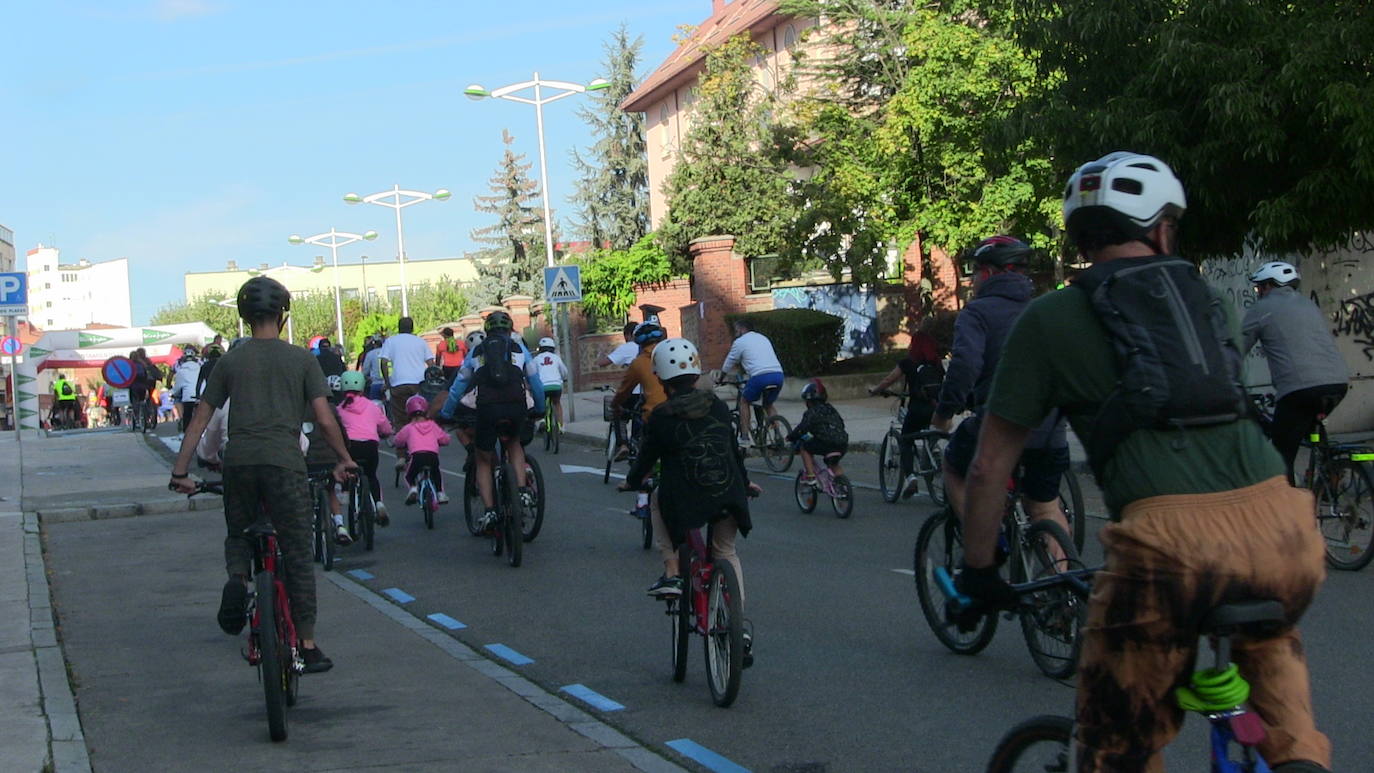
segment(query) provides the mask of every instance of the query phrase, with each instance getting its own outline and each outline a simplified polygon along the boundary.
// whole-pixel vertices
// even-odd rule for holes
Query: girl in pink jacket
[[[343,396],[338,406],[338,416],[348,443],[349,453],[363,471],[375,502],[375,521],[380,526],[389,526],[389,516],[382,500],[382,492],[377,473],[380,438],[391,435],[391,427],[383,412],[376,403],[362,396],[366,384],[363,374],[357,371],[347,371],[341,377],[341,389]]]
[[[437,492],[438,504],[445,504],[450,501],[444,490],[438,455],[439,447],[450,443],[450,437],[438,424],[426,417],[429,405],[423,397],[415,395],[408,399],[405,406],[410,421],[391,440],[395,449],[409,451],[410,461],[405,477],[410,487],[405,501],[408,506],[418,502],[416,482],[421,469],[428,468]]]

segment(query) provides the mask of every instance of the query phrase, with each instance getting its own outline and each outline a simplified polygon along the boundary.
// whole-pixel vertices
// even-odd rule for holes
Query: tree
[[[149,324],[153,326],[203,322],[216,332],[232,340],[238,333],[238,316],[236,308],[221,306],[216,298],[206,295],[197,298],[189,302],[173,302],[165,305],[152,315]]]
[[[583,256],[580,262],[583,267],[582,274],[583,308],[599,320],[621,320],[636,300],[635,285],[662,282],[672,277],[671,265],[667,255],[658,245],[653,235],[645,235],[628,250],[597,250]]]
[[[489,180],[491,195],[475,197],[474,203],[477,211],[498,216],[495,224],[474,230],[471,235],[474,240],[491,247],[485,258],[477,263],[479,272],[478,293],[483,300],[498,303],[507,296],[521,294],[542,297],[542,269],[545,263],[543,230],[544,221],[537,203],[540,195],[537,183],[528,176],[532,165],[524,160],[523,154],[515,154],[510,148],[514,138],[508,131],[503,130],[502,139],[506,149],[496,172]]]
[[[597,139],[586,152],[586,159],[574,149],[572,156],[581,176],[571,200],[578,206],[582,221],[581,225],[595,247],[609,246],[616,250],[628,250],[649,231],[647,146],[645,142],[643,114],[623,111],[619,106],[633,91],[638,81],[635,72],[643,42],[641,37],[631,41],[623,23],[605,46],[606,56],[602,64],[610,87],[593,93],[590,106],[579,109],[578,113]]]
[[[1168,162],[1184,183],[1190,204],[1181,229],[1182,252],[1195,255],[1238,254],[1247,237],[1274,251],[1306,251],[1348,241],[1354,231],[1374,227],[1374,61],[1374,5],[1358,0],[1295,3],[1288,0],[1138,0],[1128,3],[1103,3],[1092,0],[1000,0],[997,5],[1014,7],[1013,27],[1024,45],[1037,52],[1041,79],[1056,84],[1020,114],[1020,137],[1034,137],[1054,149],[1061,184],[1076,165],[1118,149],[1154,154]]]
[[[714,234],[734,235],[736,251],[755,257],[780,250],[793,220],[791,193],[792,178],[786,160],[777,153],[775,112],[781,108],[780,96],[788,90],[786,81],[774,89],[763,89],[756,82],[749,62],[762,52],[744,33],[715,47],[708,48],[690,128],[684,137],[677,164],[665,183],[668,211],[656,235],[678,271],[691,270],[687,247],[691,239]]]

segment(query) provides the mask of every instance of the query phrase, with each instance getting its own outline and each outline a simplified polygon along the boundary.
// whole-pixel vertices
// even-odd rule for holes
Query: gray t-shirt
[[[1350,373],[1336,345],[1329,322],[1314,302],[1290,287],[1277,287],[1255,302],[1247,311],[1242,324],[1243,351],[1247,353],[1256,342],[1261,344],[1268,363],[1277,400],[1297,390],[1332,384],[1347,384]]]
[[[221,357],[212,372],[201,399],[219,409],[231,397],[233,408],[229,411],[228,430],[229,441],[224,456],[224,466],[268,465],[303,472],[306,468],[299,444],[302,416],[313,399],[327,396],[329,392],[317,360],[306,350],[278,339],[249,339]]]

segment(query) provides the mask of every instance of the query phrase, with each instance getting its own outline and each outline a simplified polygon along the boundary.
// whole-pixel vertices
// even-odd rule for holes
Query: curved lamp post
[[[392,190],[379,192],[362,196],[351,192],[342,196],[345,203],[352,204],[369,203],[392,208],[395,212],[397,228],[398,258],[400,265],[400,276],[402,307],[402,316],[409,316],[407,286],[405,274],[405,258],[401,209],[425,201],[432,200],[445,201],[451,197],[451,192],[446,189],[439,189],[433,193],[400,189],[398,185],[394,185]]]
[[[296,235],[288,236],[288,242],[294,245],[307,244],[330,247],[332,257],[335,288],[336,324],[336,343],[342,345],[344,337],[341,308],[340,283],[338,272],[337,248],[363,240],[370,241],[377,239],[378,233],[370,230],[362,234],[339,232],[332,227],[329,232],[303,237]]]

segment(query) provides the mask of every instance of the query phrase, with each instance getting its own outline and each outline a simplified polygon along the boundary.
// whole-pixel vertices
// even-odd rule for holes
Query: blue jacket
[[[439,415],[446,419],[452,419],[456,408],[469,387],[470,379],[480,365],[476,358],[479,347],[473,347],[468,353],[450,388],[447,400]],[[535,410],[542,414],[545,410],[543,383],[536,372],[530,373],[526,370],[527,380],[533,397]],[[522,337],[512,336],[529,363],[534,361]]]

